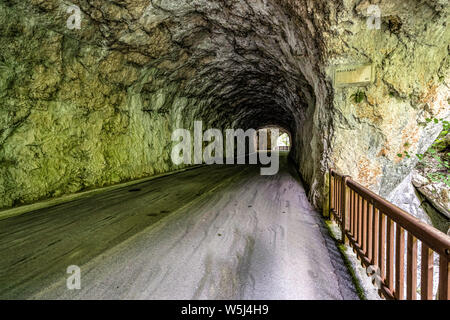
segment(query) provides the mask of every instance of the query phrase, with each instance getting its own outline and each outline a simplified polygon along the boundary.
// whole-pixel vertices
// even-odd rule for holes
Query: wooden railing
[[[415,300],[419,292],[421,300],[449,300],[450,282],[450,237],[431,226],[426,224],[357,183],[348,176],[339,175],[335,170],[330,170],[329,179],[330,193],[329,200],[330,216],[336,220],[342,232],[342,240],[351,246],[364,267],[377,271],[379,294],[386,299]],[[433,279],[438,273],[438,286],[437,293],[433,292]],[[418,265],[420,265],[420,293],[418,289]],[[439,260],[439,265],[435,266],[435,254]]]

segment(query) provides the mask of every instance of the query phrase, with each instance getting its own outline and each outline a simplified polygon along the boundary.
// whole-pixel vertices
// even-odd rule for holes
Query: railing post
[[[348,230],[348,226],[347,222],[349,215],[348,213],[349,209],[348,201],[349,199],[349,189],[347,186],[347,180],[351,178],[350,176],[344,176],[342,180],[342,224],[341,228],[342,230],[341,238],[343,243],[348,244],[349,244],[349,240],[346,236],[346,231]]]
[[[331,167],[329,170],[329,187],[328,189],[329,193],[328,197],[329,202],[328,211],[328,219],[331,219],[332,211],[332,205],[333,201],[332,200],[333,193],[332,178],[333,170]]]
[[[448,255],[440,255],[439,272],[439,283],[438,296],[439,300],[450,300],[450,261],[448,257]]]

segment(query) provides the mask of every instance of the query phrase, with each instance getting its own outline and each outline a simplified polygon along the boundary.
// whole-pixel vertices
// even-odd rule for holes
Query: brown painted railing
[[[329,178],[330,194],[329,200],[330,216],[336,220],[342,232],[342,239],[351,246],[364,267],[371,267],[378,270],[378,282],[379,294],[386,299],[411,300],[417,299],[417,292],[418,267],[420,263],[420,299],[425,300],[437,299],[450,301],[450,237],[431,226],[426,224],[362,186],[354,181],[348,176],[339,175],[335,170],[330,170]],[[436,296],[433,292],[433,277],[437,269],[439,283]],[[439,256],[439,266],[434,266],[434,255]]]

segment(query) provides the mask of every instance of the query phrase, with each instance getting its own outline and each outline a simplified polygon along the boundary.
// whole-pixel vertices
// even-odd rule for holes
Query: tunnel
[[[78,3],[86,28],[62,30],[63,35],[54,30],[59,19],[68,20],[67,7],[61,7],[56,1],[45,1],[33,7],[37,19],[47,19],[41,32],[53,35],[41,38],[47,47],[57,46],[56,50],[49,49],[43,55],[49,59],[35,66],[30,60],[29,67],[36,71],[28,81],[38,83],[38,73],[50,84],[43,84],[30,93],[30,99],[40,101],[48,108],[44,101],[53,101],[54,111],[67,109],[67,119],[61,121],[98,122],[93,126],[80,129],[70,138],[77,147],[67,154],[70,142],[60,150],[46,153],[53,160],[47,161],[42,151],[28,147],[22,152],[30,155],[35,152],[36,166],[30,166],[23,173],[33,171],[36,178],[45,172],[39,162],[46,161],[46,167],[60,172],[73,181],[50,180],[47,185],[25,186],[4,200],[6,206],[76,191],[89,187],[106,185],[173,169],[167,156],[169,147],[168,132],[177,128],[192,129],[194,120],[202,120],[206,128],[238,128],[247,129],[275,125],[285,128],[297,138],[298,144],[293,149],[294,158],[300,158],[300,149],[306,149],[312,133],[304,129],[307,121],[312,118],[318,101],[330,100],[330,91],[317,68],[319,62],[311,30],[293,19],[287,4],[270,1],[220,3],[152,1],[150,5],[140,6],[138,13],[127,7],[126,3]],[[5,117],[11,127],[3,132],[7,138],[15,124],[40,114],[28,109],[17,113],[13,107]],[[22,27],[30,37],[35,38],[32,23],[13,22],[3,26],[5,35],[14,39],[15,29]],[[38,133],[25,145],[37,145],[37,149],[45,138]],[[122,149],[129,154],[120,154],[115,145],[119,140],[130,146],[131,150]],[[3,6],[11,10],[27,10],[24,5],[9,2]],[[20,184],[18,175],[5,170],[10,176],[5,183]],[[17,153],[17,150],[4,150],[5,163],[17,161],[8,157],[8,152]],[[310,178],[318,168],[311,167],[303,173]],[[59,155],[68,160],[63,169],[59,165]],[[104,146],[101,139],[112,140],[110,147]],[[83,147],[83,139],[96,141]],[[12,58],[4,57],[5,68]],[[95,75],[85,68],[95,68]],[[64,130],[64,124],[56,130]],[[134,27],[127,26],[132,20]]]
[[[430,148],[445,157],[449,115],[449,6],[446,0],[336,0],[70,0],[9,0],[0,2],[0,225],[5,239],[0,247],[5,272],[0,279],[0,298],[88,298],[288,299],[361,299],[343,265],[348,264],[335,245],[324,220],[330,217],[332,199],[331,168],[446,234],[449,229],[447,167],[424,168],[423,158],[433,160]],[[268,153],[280,158],[279,173],[260,177],[260,164],[251,165],[225,161],[226,156],[215,152],[215,164],[197,161],[195,141],[187,150],[189,161],[173,161],[173,149],[181,142],[172,138],[178,129],[195,139],[195,124],[201,122],[203,130],[258,132],[249,142],[254,142],[256,155]],[[93,275],[87,290],[67,291],[58,273],[70,265],[81,265]],[[116,251],[131,261],[144,259],[151,271],[133,264],[133,285],[127,286],[122,267],[111,258]],[[262,129],[288,135],[288,147],[277,147],[278,134],[266,150],[258,146]],[[186,261],[191,270],[203,269],[202,276],[168,268],[166,280],[161,268],[174,263],[163,250],[180,257],[175,264]],[[61,261],[48,269],[34,265],[33,258],[43,240],[49,260]],[[282,253],[280,245],[304,254],[293,254],[288,267],[278,266]],[[299,275],[288,285],[285,275],[260,283],[279,268]],[[189,247],[176,246],[177,232],[185,236],[178,239],[201,247],[188,258]],[[217,251],[204,247],[192,232],[204,229],[204,242],[217,244]],[[27,290],[21,278],[31,268],[37,268]],[[177,281],[197,290],[171,292]],[[101,256],[112,261],[109,269],[97,261]],[[145,241],[157,243],[150,249],[139,251]],[[327,274],[333,274],[329,289],[324,284]],[[140,277],[147,277],[149,287],[138,284]],[[150,253],[161,258],[161,265],[150,259]],[[58,289],[47,291],[42,287],[58,284]],[[64,232],[79,235],[63,240]],[[102,278],[101,271],[111,275],[111,281]],[[200,140],[201,155],[208,141]],[[258,283],[254,292],[249,289],[251,281]],[[111,294],[102,289],[115,286]],[[208,221],[214,228],[207,227],[200,221]],[[296,293],[294,286],[307,288]]]

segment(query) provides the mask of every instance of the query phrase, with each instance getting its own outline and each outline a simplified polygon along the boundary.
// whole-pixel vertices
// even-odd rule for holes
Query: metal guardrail
[[[330,216],[336,220],[342,232],[342,239],[352,247],[364,267],[376,267],[379,271],[379,295],[387,299],[408,300],[417,300],[417,292],[418,265],[420,262],[420,299],[425,300],[450,300],[450,237],[433,227],[426,224],[352,180],[350,176],[341,175],[331,168],[329,176],[329,200]],[[433,278],[435,273],[434,258],[435,254],[439,256],[438,276],[439,282],[437,294],[433,294]]]

